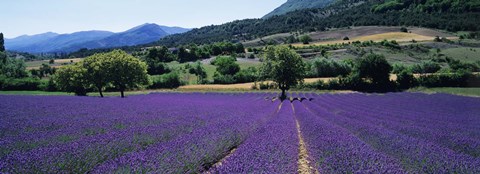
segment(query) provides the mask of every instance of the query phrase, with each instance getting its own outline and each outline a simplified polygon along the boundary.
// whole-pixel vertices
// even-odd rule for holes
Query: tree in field
[[[309,44],[312,40],[312,38],[308,35],[304,35],[300,37],[300,41],[304,44]]]
[[[6,65],[7,59],[7,55],[3,52],[5,52],[4,42],[3,33],[0,33],[0,68],[2,68],[5,63]]]
[[[293,50],[285,46],[279,46],[277,47],[269,47],[266,52],[264,60],[261,67],[261,73],[263,77],[267,79],[271,79],[277,83],[282,92],[280,97],[282,100],[286,99],[286,92],[291,87],[303,81],[305,74],[305,64],[303,61],[301,56]]]
[[[222,75],[234,75],[241,70],[239,64],[236,63],[236,58],[228,56],[219,56],[214,60],[214,64],[216,67],[217,72],[221,74]]]
[[[128,89],[135,88],[143,85],[147,85],[149,82],[149,78],[147,72],[147,64],[121,50],[114,50],[114,51],[104,54],[107,60],[108,64],[107,68],[108,70],[108,78],[111,83],[121,92],[121,97],[124,98],[124,91]]]
[[[5,51],[4,42],[4,38],[3,33],[0,33],[0,52],[4,52]]]
[[[109,83],[108,74],[109,76],[109,71],[108,67],[109,63],[108,60],[109,60],[106,54],[95,54],[93,55],[88,57],[83,60],[82,65],[85,70],[86,70],[86,74],[84,76],[86,81],[93,86],[98,90],[101,97],[104,97],[102,92],[104,87]]]
[[[80,65],[82,64],[72,64],[74,65],[70,65],[62,67],[57,71],[54,80],[60,89],[67,92],[73,92],[78,96],[86,96],[87,94],[87,90],[90,85],[85,77],[87,70]]]
[[[388,88],[390,84],[390,72],[392,71],[392,67],[388,62],[383,55],[375,54],[367,54],[358,61],[356,67],[355,71],[360,77],[365,79],[373,85],[372,87],[378,90],[378,89],[383,90]]]
[[[197,82],[198,84],[202,84],[205,80],[207,78],[207,74],[204,67],[202,65],[200,61],[197,61],[193,66],[189,68],[189,73],[193,74],[197,76]]]
[[[212,60],[212,64],[216,66],[216,72],[215,72],[213,77],[214,79],[214,83],[221,84],[230,84],[235,83],[234,75],[238,73],[240,70],[240,65],[236,63],[236,59],[235,57],[227,56],[218,56],[213,62]]]

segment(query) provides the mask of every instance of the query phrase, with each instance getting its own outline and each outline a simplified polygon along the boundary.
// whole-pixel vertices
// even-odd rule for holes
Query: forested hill
[[[286,3],[282,4],[282,5],[266,15],[262,18],[268,18],[277,15],[282,15],[292,11],[305,9],[318,8],[323,8],[329,5],[335,1],[333,0],[288,0]]]
[[[223,41],[232,41],[234,42],[252,39],[278,33],[297,31],[320,31],[331,28],[354,26],[385,25],[383,26],[415,26],[442,29],[453,31],[459,31],[463,30],[472,31],[476,31],[480,29],[480,0],[408,0],[404,1],[400,0],[340,0],[327,7],[322,9],[308,9],[291,12],[284,15],[276,16],[265,19],[248,19],[235,21],[221,25],[203,27],[186,33],[169,36],[149,45],[157,45],[174,46],[194,43],[201,44]]]

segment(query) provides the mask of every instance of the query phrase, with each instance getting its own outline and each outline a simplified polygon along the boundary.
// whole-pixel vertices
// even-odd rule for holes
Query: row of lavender
[[[0,96],[0,173],[80,173],[91,172],[96,173],[131,172],[178,173],[187,173],[204,171],[214,163],[218,161],[240,144],[255,131],[274,117],[280,102],[269,102],[264,99],[267,94],[167,94],[136,95],[127,99],[111,98],[104,99],[98,98],[57,96],[51,97],[21,96]]]
[[[318,170],[324,173],[459,173],[480,173],[480,106],[480,99],[440,94],[430,95],[414,93],[402,93],[398,94],[374,95],[353,94],[345,95],[321,95],[303,94],[315,98],[313,102],[294,103],[298,111],[297,117],[301,124],[311,159]]]
[[[432,95],[409,93],[378,95],[350,94],[333,94],[294,93],[294,97],[309,99],[304,101],[283,102],[268,100],[275,94],[261,93],[231,94],[200,94],[162,93],[158,94],[135,96],[127,99],[107,98],[0,96],[0,172],[15,173],[154,173],[294,173],[298,172],[299,144],[296,125],[297,120],[308,151],[311,166],[321,173],[479,173],[480,99],[440,94]]]

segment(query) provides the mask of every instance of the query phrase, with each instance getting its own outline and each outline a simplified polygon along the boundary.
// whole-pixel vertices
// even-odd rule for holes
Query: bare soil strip
[[[233,148],[226,156],[216,163],[209,168],[212,169],[218,168],[218,167],[222,166],[226,159],[227,159],[234,154],[237,149],[238,148]],[[211,174],[211,171],[209,170],[210,171],[203,172],[203,174]]]
[[[297,133],[299,141],[299,159],[297,163],[298,163],[298,173],[301,174],[305,174],[320,173],[314,169],[314,168],[310,166],[310,161],[307,159],[309,158],[307,149],[301,132],[300,125],[297,119],[295,118],[296,124]],[[293,110],[294,116],[296,117],[295,110],[295,109],[292,103],[291,106]]]

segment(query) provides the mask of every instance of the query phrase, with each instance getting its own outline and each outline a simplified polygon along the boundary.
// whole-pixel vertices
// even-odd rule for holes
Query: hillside
[[[46,33],[32,36],[22,36],[12,39],[5,39],[5,45],[8,50],[33,53],[62,52],[72,52],[84,48],[92,49],[101,48],[109,48],[114,47],[129,46],[148,43],[156,41],[168,35],[182,33],[188,31],[189,29],[174,27],[161,26],[156,24],[144,24],[123,32],[117,33],[106,31],[84,31],[67,34]]]
[[[192,43],[201,44],[223,41],[230,41],[235,42],[251,40],[278,33],[323,31],[338,28],[356,26],[371,26],[375,25],[386,26],[415,26],[453,31],[476,31],[480,29],[480,25],[477,21],[480,17],[479,5],[461,0],[457,1],[450,1],[446,2],[442,5],[428,1],[421,1],[417,3],[413,1],[407,1],[400,3],[395,3],[398,1],[372,0],[345,0],[337,1],[324,9],[307,9],[290,12],[284,15],[276,16],[265,19],[251,19],[239,20],[219,25],[206,26],[183,34],[179,34],[166,37],[151,45],[161,45],[172,46],[183,45]],[[393,3],[398,5],[389,5]]]
[[[262,18],[268,18],[277,15],[282,15],[292,11],[299,10],[315,8],[322,8],[327,6],[334,2],[334,0],[288,0],[286,3],[282,4],[282,5],[266,15]]]

